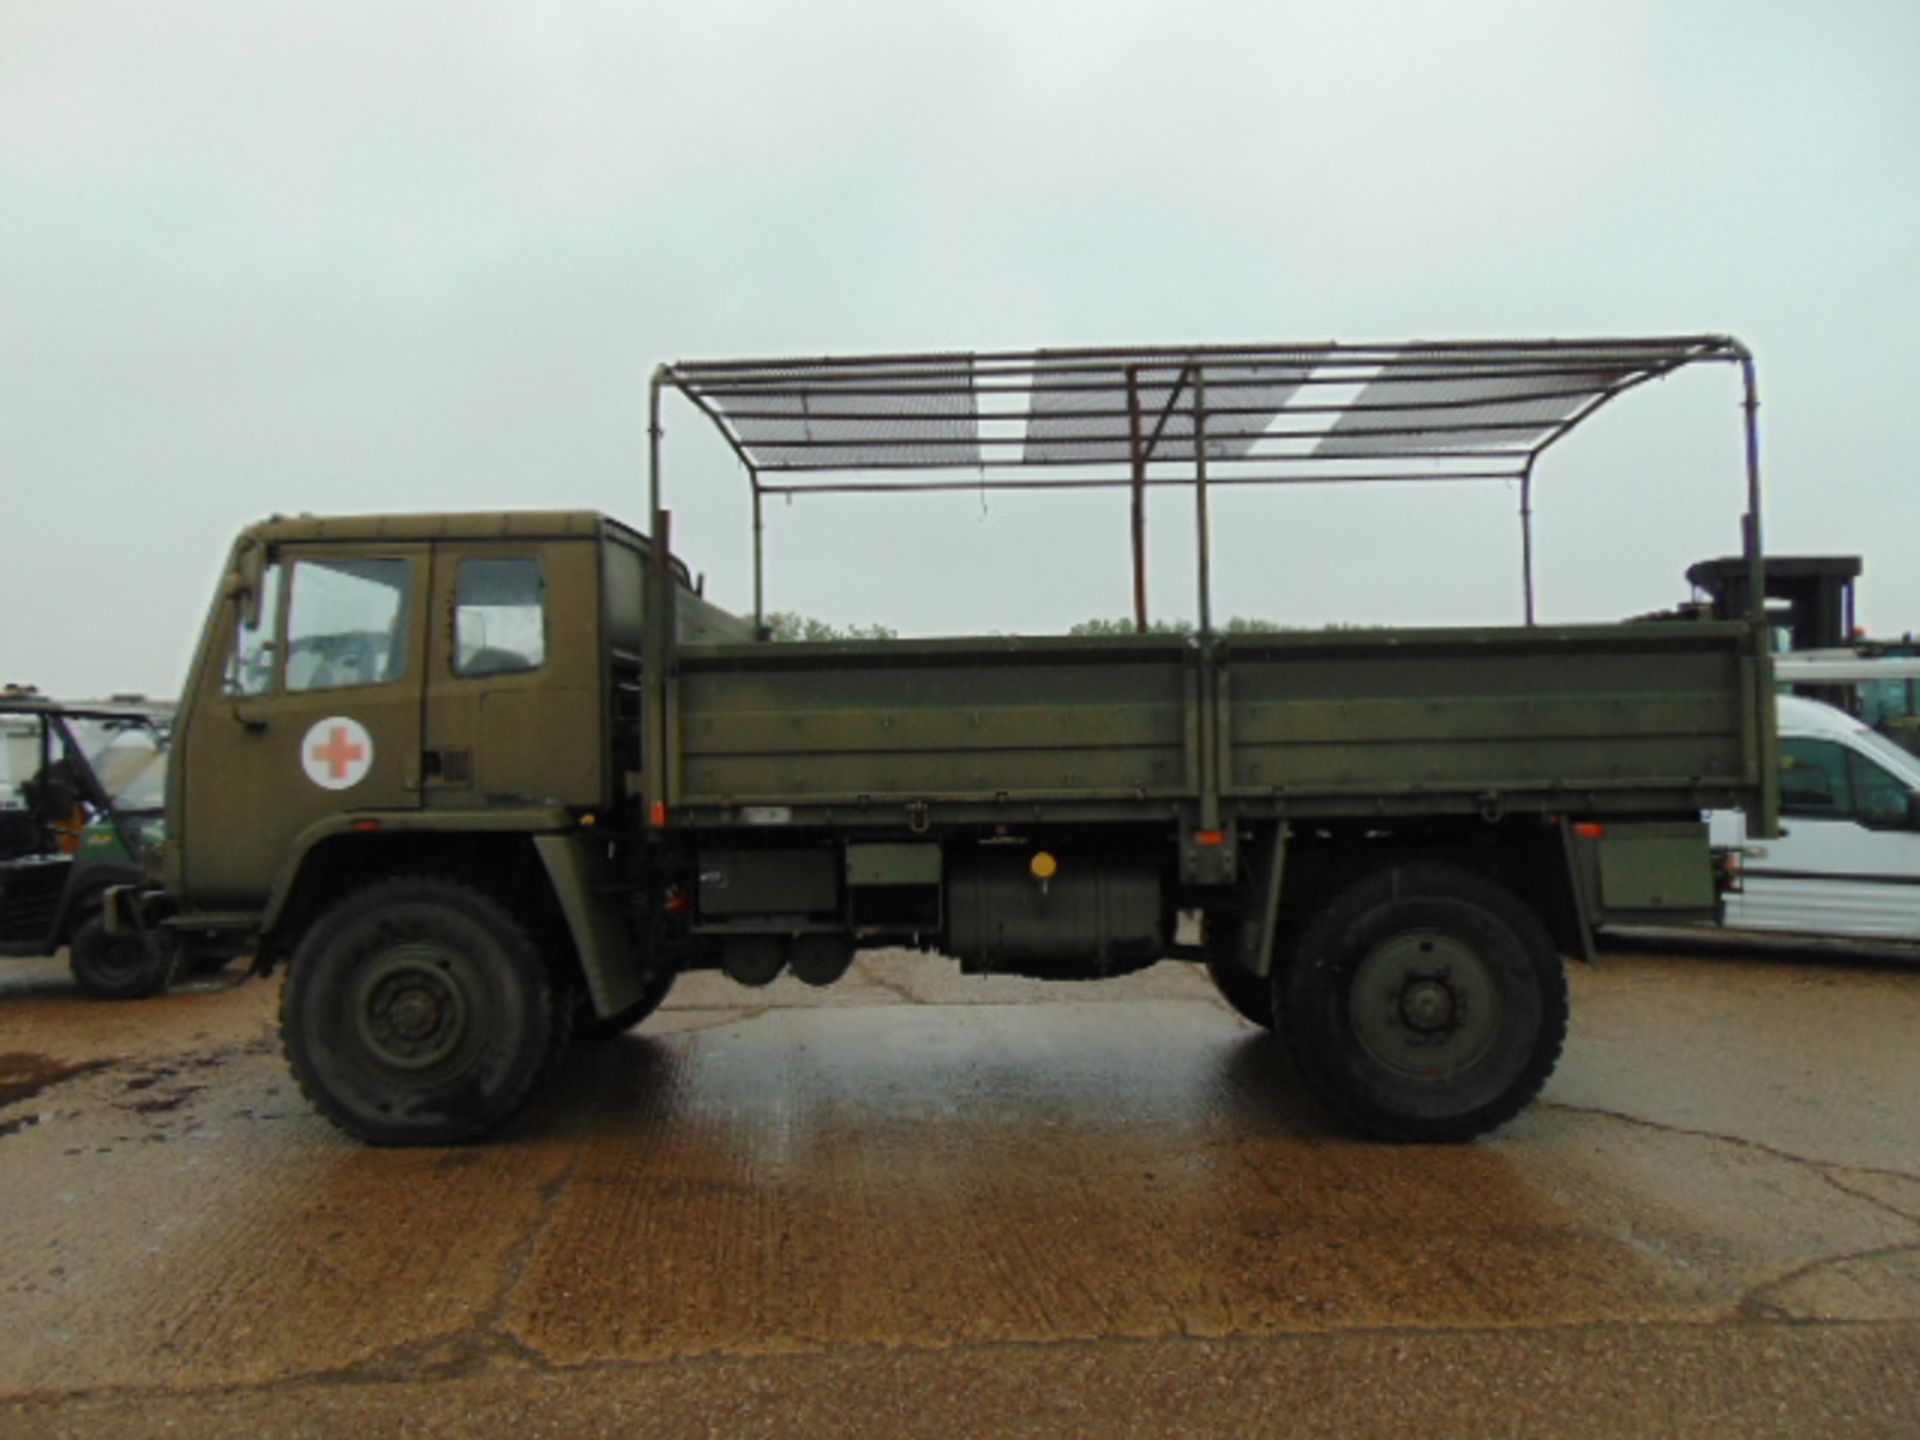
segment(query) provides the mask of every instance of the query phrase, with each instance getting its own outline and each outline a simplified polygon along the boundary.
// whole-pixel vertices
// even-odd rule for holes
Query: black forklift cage
[[[1695,336],[1571,340],[1284,344],[912,354],[675,363],[658,368],[650,387],[649,505],[655,542],[671,553],[661,471],[663,392],[674,388],[711,420],[746,471],[751,489],[755,625],[765,627],[764,506],[768,496],[936,491],[1131,490],[1134,625],[1147,630],[1145,495],[1149,489],[1184,488],[1194,491],[1199,631],[1212,632],[1209,492],[1218,486],[1493,481],[1519,484],[1525,624],[1535,624],[1533,474],[1541,455],[1608,401],[1643,383],[1702,362],[1738,365],[1742,377],[1747,503],[1742,529],[1749,597],[1764,597],[1756,380],[1752,354],[1732,336]],[[1747,618],[1764,626],[1764,603],[1755,598]]]
[[[126,822],[127,814],[109,794],[69,722],[89,720],[140,725],[161,733],[164,727],[151,711],[135,706],[68,704],[34,695],[12,694],[0,696],[0,717],[30,717],[42,721],[38,767],[43,771],[57,758],[78,755],[81,765],[73,772],[87,803],[109,821],[120,844],[131,854],[139,854],[139,847]],[[61,757],[52,754],[55,743],[64,749]]]

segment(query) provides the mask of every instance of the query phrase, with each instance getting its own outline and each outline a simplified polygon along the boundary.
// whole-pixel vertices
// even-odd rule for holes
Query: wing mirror
[[[225,598],[240,602],[242,623],[249,629],[258,628],[262,609],[266,560],[265,546],[250,542],[239,551],[225,577],[222,588]]]

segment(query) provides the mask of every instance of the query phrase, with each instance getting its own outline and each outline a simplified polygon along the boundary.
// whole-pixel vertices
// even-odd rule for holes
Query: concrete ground
[[[1458,1148],[1386,1147],[1346,1139],[1311,1102],[1276,1045],[1218,1004],[1204,978],[1178,965],[1092,987],[967,979],[942,960],[866,957],[841,987],[752,991],[696,976],[639,1032],[577,1055],[503,1137],[459,1150],[378,1151],[341,1138],[306,1108],[277,1053],[274,983],[222,977],[191,992],[123,1006],[82,1000],[55,963],[8,962],[0,986],[0,1435],[666,1435],[1886,1435],[1920,1435],[1920,964],[1744,951],[1642,948],[1573,974],[1574,1023],[1566,1056],[1540,1103],[1489,1141]]]

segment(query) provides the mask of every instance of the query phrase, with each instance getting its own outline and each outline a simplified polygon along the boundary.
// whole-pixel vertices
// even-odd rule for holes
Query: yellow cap
[[[1058,860],[1048,851],[1039,851],[1034,854],[1030,862],[1030,871],[1035,878],[1042,880],[1050,880],[1058,871]]]

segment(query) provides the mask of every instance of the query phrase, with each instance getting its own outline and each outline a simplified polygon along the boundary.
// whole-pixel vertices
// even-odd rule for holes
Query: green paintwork
[[[1210,689],[1199,684],[1191,645],[1099,639],[812,647],[796,654],[733,646],[683,649],[674,805],[722,808],[749,804],[837,806],[939,799],[1073,805],[1099,796],[1200,805],[1209,744],[1220,774],[1219,797],[1258,811],[1283,803],[1290,814],[1366,813],[1390,795],[1432,808],[1566,810],[1696,809],[1751,786],[1754,774],[1738,677],[1750,635],[1743,625],[1700,623],[1462,631],[1390,631],[1219,645]]]
[[[1724,623],[1304,633],[1224,637],[1110,636],[768,644],[691,592],[683,566],[660,572],[647,539],[603,516],[572,513],[273,520],[241,536],[208,620],[180,715],[160,877],[184,918],[274,929],[314,908],[302,885],[356,845],[382,843],[433,869],[436,843],[461,856],[488,842],[538,855],[600,1015],[629,1006],[653,964],[638,938],[649,864],[681,877],[695,934],[805,934],[885,926],[974,946],[977,959],[1163,944],[1166,905],[1226,898],[1250,915],[1234,947],[1246,969],[1264,974],[1282,896],[1287,827],[1346,821],[1561,824],[1570,816],[1625,826],[1617,843],[1543,841],[1571,880],[1581,927],[1617,914],[1711,909],[1704,834],[1633,831],[1714,805],[1745,804],[1764,816],[1770,721],[1748,627]],[[302,561],[403,561],[414,595],[384,683],[232,696],[222,686],[235,631],[258,590]],[[545,603],[542,661],[511,673],[461,675],[454,651],[457,567],[473,559],[538,559]],[[376,754],[363,781],[325,789],[302,769],[302,741],[329,716],[365,724]],[[1057,884],[1037,885],[1020,853],[977,855],[955,837],[1042,828],[1066,854]],[[276,641],[285,655],[288,604],[281,601]]]
[[[1682,909],[1710,904],[1714,893],[1711,868],[1702,863],[1704,852],[1698,827],[1643,827],[1636,833],[1606,835],[1597,846],[1600,901],[1605,911],[1617,914]]]
[[[220,929],[232,924],[232,914],[257,914],[261,926],[270,929],[278,923],[315,851],[330,842],[368,841],[376,837],[439,837],[536,836],[573,829],[573,816],[565,809],[505,806],[489,812],[466,811],[443,814],[403,811],[345,810],[321,818],[288,841],[271,876],[264,903],[258,911],[222,912],[215,906],[193,916],[194,923]]]
[[[623,922],[627,918],[601,900],[615,885],[602,845],[590,833],[537,835],[532,839],[577,945],[589,995],[597,1015],[617,1015],[637,1003],[645,992],[648,975],[637,962],[640,948]]]
[[[928,843],[882,844],[850,844],[846,846],[846,880],[849,886],[929,885],[938,884],[943,877],[940,846]]]
[[[716,847],[701,852],[698,879],[698,913],[702,919],[724,919],[746,915],[784,915],[815,918],[832,917],[839,909],[835,853],[817,845],[806,849],[739,849]]]
[[[138,861],[124,842],[116,826],[110,823],[96,822],[82,830],[75,859],[76,865],[109,864],[124,866],[136,865]]]

